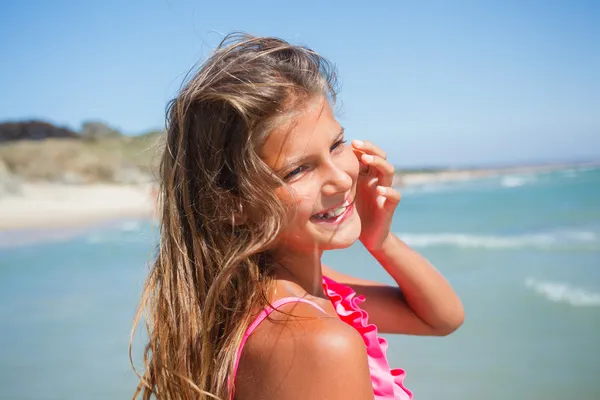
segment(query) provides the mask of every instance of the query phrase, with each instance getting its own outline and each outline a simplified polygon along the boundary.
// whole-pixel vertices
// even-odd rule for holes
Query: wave
[[[506,236],[484,235],[478,235],[458,233],[421,234],[401,233],[396,234],[410,246],[423,248],[430,247],[447,246],[465,248],[504,249],[531,248],[546,249],[569,246],[588,245],[596,246],[600,245],[600,239],[596,233],[591,231],[556,231],[558,232],[546,233]]]
[[[523,186],[529,184],[535,183],[537,181],[537,177],[534,175],[507,175],[502,177],[500,182],[501,186],[507,188],[511,188]]]
[[[422,194],[430,194],[444,192],[459,189],[463,187],[459,184],[463,182],[446,182],[444,183],[431,183],[409,186],[404,187],[400,189],[403,195]]]
[[[124,244],[131,243],[142,242],[145,238],[141,236],[127,235],[118,235],[107,233],[93,233],[95,234],[88,235],[85,240],[87,244],[92,244],[96,245],[101,244],[108,244],[117,243]]]
[[[600,293],[596,293],[572,286],[566,283],[547,281],[540,281],[528,276],[525,281],[525,286],[533,290],[536,294],[540,295],[550,301],[558,303],[564,303],[578,307],[600,306]]]
[[[121,223],[118,227],[119,230],[125,232],[131,232],[140,231],[142,228],[142,221],[138,220],[134,220],[132,221],[125,221]]]
[[[453,191],[468,190],[477,190],[483,188],[495,188],[499,186],[505,189],[510,189],[537,183],[541,179],[537,174],[510,174],[506,175],[500,174],[493,174],[489,176],[474,176],[456,180],[451,180],[409,185],[400,189],[404,195],[423,194],[435,194]]]
[[[129,243],[141,242],[149,239],[149,233],[145,231],[143,221],[137,220],[132,220],[130,221],[123,221],[120,223],[109,228],[94,231],[87,235],[86,240],[87,244]]]

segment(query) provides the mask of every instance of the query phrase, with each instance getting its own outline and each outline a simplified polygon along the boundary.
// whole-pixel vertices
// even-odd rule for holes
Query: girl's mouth
[[[349,202],[347,199],[342,206],[332,209],[326,212],[313,215],[310,219],[311,221],[316,223],[339,224],[344,220],[351,215],[354,210],[354,202]]]

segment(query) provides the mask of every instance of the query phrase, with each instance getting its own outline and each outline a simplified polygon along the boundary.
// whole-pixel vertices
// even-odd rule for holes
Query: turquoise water
[[[600,169],[574,169],[547,173],[505,176],[466,182],[406,188],[392,228],[401,237],[427,257],[449,278],[465,304],[466,320],[462,328],[449,337],[433,338],[388,335],[390,364],[407,370],[406,384],[418,399],[600,399],[600,274]],[[38,242],[40,232],[0,232],[0,399],[130,399],[136,380],[130,368],[127,350],[131,323],[155,238],[150,223],[141,221],[123,221],[85,231],[42,232],[45,242]],[[374,260],[358,244],[348,249],[326,254],[325,261],[343,271],[360,276],[391,282]]]

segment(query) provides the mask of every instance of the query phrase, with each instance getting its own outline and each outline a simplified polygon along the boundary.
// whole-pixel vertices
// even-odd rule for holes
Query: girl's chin
[[[321,247],[323,251],[336,250],[345,249],[351,247],[358,239],[358,237],[352,240],[336,241],[324,243]]]
[[[351,246],[359,239],[360,233],[360,228],[355,232],[351,231],[343,232],[338,232],[331,236],[320,238],[319,242],[324,250],[343,249]]]
[[[361,230],[360,218],[356,216],[340,225],[335,229],[330,229],[319,224],[310,223],[302,229],[286,229],[281,235],[277,241],[276,247],[286,247],[304,251],[312,251],[316,249],[326,250],[343,249],[352,246],[359,238]]]
[[[340,249],[346,248],[352,246],[359,238],[361,231],[361,224],[359,219],[355,217],[343,224],[339,226],[337,230],[322,229],[324,228],[317,225],[318,233],[315,235],[318,236],[317,240],[321,245],[322,248],[327,250]]]
[[[277,241],[275,248],[292,250],[295,252],[312,252],[316,250],[326,251],[344,249],[352,246],[359,238],[360,230],[356,232],[340,232],[332,236],[320,234],[313,235],[302,238],[295,236],[283,238]]]

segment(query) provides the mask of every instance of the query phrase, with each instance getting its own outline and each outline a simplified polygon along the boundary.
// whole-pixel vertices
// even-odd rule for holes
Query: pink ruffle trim
[[[368,323],[368,313],[360,308],[358,304],[366,299],[362,296],[357,296],[351,288],[324,276],[323,285],[325,292],[330,299],[335,308],[337,313],[344,322],[354,327],[361,335],[367,348],[368,362],[376,400],[384,400],[397,399],[406,400],[414,398],[411,391],[404,387],[403,382],[406,373],[401,369],[390,369],[386,355],[387,341],[377,335],[377,326]]]

